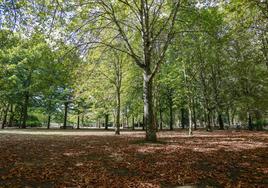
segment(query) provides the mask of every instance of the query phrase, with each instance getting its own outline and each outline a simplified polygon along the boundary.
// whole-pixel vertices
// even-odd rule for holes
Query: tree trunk
[[[231,122],[229,110],[228,108],[227,110],[226,114],[227,112],[228,125],[230,128],[231,126]]]
[[[170,130],[173,130],[173,106],[172,97],[170,100],[169,108],[170,118],[170,123],[169,121],[170,126]]]
[[[135,119],[133,115],[132,118],[132,130],[135,130]]]
[[[160,130],[164,129],[163,128],[163,119],[162,108],[160,106]]]
[[[155,142],[157,140],[156,133],[156,128],[154,124],[154,120],[153,105],[153,98],[152,94],[153,88],[153,82],[151,78],[150,80],[150,73],[148,70],[144,72],[144,112],[144,125],[146,128],[146,140],[149,141]]]
[[[64,120],[63,129],[66,129],[67,125],[67,121],[68,111],[68,102],[65,102],[64,105]]]
[[[29,92],[27,92],[26,91],[25,96],[23,107],[23,115],[22,124],[22,128],[25,129],[26,127],[26,125],[28,117],[28,112],[29,98]]]
[[[4,112],[4,115],[2,125],[2,129],[4,129],[7,122],[7,117],[9,106],[9,104],[8,104]]]
[[[127,114],[126,119],[126,125],[128,129],[129,127],[129,118]]]
[[[120,119],[121,103],[120,88],[117,87],[117,101],[116,116],[116,121],[115,134],[118,135],[120,134]]]
[[[48,116],[47,127],[47,129],[50,129],[51,117],[50,113]]]
[[[250,112],[248,112],[248,126],[249,130],[253,131],[251,130],[253,130],[253,126],[252,117]]]
[[[80,115],[78,113],[77,118],[77,129],[80,129]]]
[[[22,128],[23,114],[23,107],[22,105],[20,111],[19,124],[19,128]]]
[[[188,109],[189,123],[189,136],[191,136],[193,134],[192,129],[192,115],[191,108],[189,105]]]
[[[129,118],[128,111],[128,107],[126,107],[124,115],[125,119],[125,121],[123,122],[126,122],[122,124],[125,124],[125,127],[128,128],[129,128]]]
[[[194,130],[197,130],[197,124],[196,115],[195,102],[193,105],[193,118]]]
[[[235,123],[235,121],[236,109],[232,111],[231,112],[231,122],[233,126]]]
[[[14,114],[13,106],[11,103],[10,108],[10,114],[8,126],[12,127],[13,126]]]
[[[222,114],[220,112],[218,115],[218,118],[220,130],[224,130],[224,123],[222,118]]]
[[[2,117],[4,113],[4,109],[1,108],[0,115],[0,123],[3,119]]]
[[[96,128],[97,126],[100,130],[101,127],[99,118],[98,117],[96,124]]]
[[[145,118],[143,114],[142,125],[142,130],[145,130]]]
[[[108,130],[108,124],[109,118],[109,114],[105,114],[105,130]]]
[[[210,111],[208,111],[207,116],[207,131],[211,131],[212,130],[211,125],[211,115]]]
[[[214,111],[212,111],[211,116],[212,123],[212,127],[213,127],[217,126],[217,122]]]
[[[185,112],[184,108],[181,108],[181,124],[183,130],[185,127]]]
[[[82,114],[81,123],[82,123],[82,127],[85,125],[84,120],[84,114]]]

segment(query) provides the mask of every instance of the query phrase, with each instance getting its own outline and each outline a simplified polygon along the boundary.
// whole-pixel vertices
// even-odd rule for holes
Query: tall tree
[[[93,1],[87,6],[81,6],[83,15],[87,14],[91,15],[90,19],[79,21],[77,19],[79,13],[75,14],[78,25],[75,30],[83,34],[79,41],[80,42],[79,46],[87,46],[92,47],[92,44],[96,44],[112,48],[125,53],[132,57],[134,61],[143,71],[143,76],[144,114],[146,130],[146,139],[150,141],[156,141],[156,127],[154,123],[153,100],[153,79],[164,59],[167,49],[170,44],[175,32],[174,28],[176,20],[181,3],[180,1],[146,1],[148,0],[132,1],[120,0],[111,2],[100,0],[102,1]],[[120,37],[124,44],[122,48],[114,45],[114,39]],[[91,26],[84,29],[83,28],[91,24]],[[88,35],[87,35],[82,31],[87,31]],[[107,34],[107,33],[114,34],[113,36]],[[85,38],[86,36],[90,38]]]

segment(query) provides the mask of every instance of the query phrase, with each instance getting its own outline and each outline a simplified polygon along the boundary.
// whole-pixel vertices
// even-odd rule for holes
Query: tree
[[[110,2],[104,1],[94,1],[87,6],[81,6],[82,9],[81,14],[85,15],[87,11],[91,16],[90,20],[77,21],[78,25],[76,31],[80,32],[82,37],[78,40],[84,39],[85,32],[92,36],[84,42],[80,43],[79,46],[85,46],[95,44],[112,48],[125,53],[132,57],[134,61],[143,71],[144,89],[143,93],[144,97],[144,114],[146,129],[146,139],[149,141],[156,141],[156,126],[154,125],[153,98],[152,94],[153,86],[153,79],[164,59],[168,46],[169,46],[174,35],[174,26],[180,6],[180,1],[169,2],[163,1],[147,1],[143,0],[137,1],[128,1],[122,0]],[[119,38],[124,42],[123,48],[114,46],[114,38]],[[114,34],[114,36],[107,36],[107,33]],[[85,27],[91,24],[91,27]]]

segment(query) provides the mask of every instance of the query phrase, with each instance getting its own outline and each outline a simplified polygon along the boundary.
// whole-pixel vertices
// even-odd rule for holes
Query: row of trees
[[[72,92],[71,86],[72,88],[73,78],[72,73],[79,59],[73,55],[65,58],[63,62],[59,58],[64,53],[59,50],[53,51],[43,37],[39,34],[35,34],[29,39],[19,39],[22,37],[3,29],[0,34],[1,38],[0,64],[1,68],[0,85],[0,93],[1,113],[2,127],[16,125],[26,129],[27,124],[32,124],[37,122],[31,122],[31,118],[28,116],[28,112],[34,109],[40,113],[44,113],[47,117],[48,126],[49,128],[51,115],[59,110],[62,104],[67,104]]]
[[[42,109],[42,113],[47,115],[48,128],[52,117],[58,117],[57,113],[64,114],[64,126],[66,127],[68,109],[72,109],[72,117],[76,117],[78,125],[86,119],[97,121],[103,120],[106,128],[112,118],[118,135],[120,131],[120,124],[141,124],[146,131],[146,140],[156,141],[156,131],[166,125],[172,130],[179,120],[182,127],[189,127],[189,134],[192,134],[192,127],[205,126],[210,131],[214,125],[224,130],[224,125],[233,125],[235,121],[247,122],[248,128],[252,130],[254,123],[261,125],[267,116],[268,92],[268,43],[267,2],[242,0],[226,2],[178,1],[163,1],[145,0],[135,1],[121,0],[109,2],[100,0],[96,1],[72,1],[64,2],[36,0],[34,4],[26,1],[24,3],[12,1],[19,6],[13,9],[11,4],[5,4],[3,12],[8,11],[13,12],[4,18],[6,27],[21,29],[22,33],[17,35],[3,30],[1,34],[1,72],[0,76],[2,125],[7,124],[7,115],[10,123],[16,120],[21,127],[26,127],[28,109]],[[19,19],[27,19],[27,16],[37,17],[30,24],[43,34],[35,32],[28,37],[24,34],[30,27]],[[15,17],[19,27],[12,25]]]

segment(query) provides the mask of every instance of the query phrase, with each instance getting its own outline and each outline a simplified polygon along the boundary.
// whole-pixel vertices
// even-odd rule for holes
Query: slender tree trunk
[[[77,129],[80,129],[80,114],[78,114],[77,117]]]
[[[208,122],[208,116],[206,111],[204,108],[202,115],[202,123],[203,121],[202,126],[203,128],[207,128]]]
[[[218,126],[216,125],[217,121],[215,119],[215,114],[213,110],[211,113],[211,117],[212,127]]]
[[[142,130],[145,130],[145,118],[143,113],[142,126]]]
[[[195,102],[193,105],[193,120],[194,126],[194,130],[197,130],[197,124],[196,115]]]
[[[185,112],[184,108],[181,108],[181,124],[183,130],[185,127]]]
[[[98,117],[96,124],[96,128],[97,126],[100,130],[101,127],[99,118]]]
[[[116,121],[115,134],[118,135],[120,134],[120,119],[121,103],[120,89],[121,88],[117,87],[117,101],[116,116]]]
[[[50,113],[48,116],[47,127],[47,129],[50,129],[51,117]]]
[[[128,129],[129,127],[129,118],[127,114],[126,119],[126,123]]]
[[[2,129],[4,129],[7,122],[8,108],[9,110],[9,103],[4,111],[4,115],[2,123]]]
[[[227,113],[228,124],[230,128],[231,126],[231,122],[229,110],[228,108],[226,113]]]
[[[23,107],[22,105],[20,111],[19,124],[19,128],[22,128],[23,114]]]
[[[1,108],[0,115],[0,123],[3,119],[2,117],[4,113],[4,110],[5,109]]]
[[[84,115],[83,113],[81,118],[82,128],[84,125]]]
[[[135,130],[135,119],[133,115],[132,116],[132,130]]]
[[[149,141],[153,141],[153,142],[157,140],[156,133],[156,128],[154,123],[153,102],[153,98],[152,94],[153,86],[153,82],[151,78],[150,80],[150,73],[148,70],[144,72],[144,125],[146,128],[146,140]]]
[[[224,123],[222,118],[222,114],[220,112],[218,115],[218,118],[220,130],[224,130]]]
[[[236,112],[236,108],[232,107],[230,110],[231,122],[232,126],[234,126],[235,122]]]
[[[253,126],[252,117],[250,112],[248,112],[248,126],[249,130],[253,131],[251,130],[253,130]]]
[[[109,118],[109,114],[105,114],[105,130],[108,130],[108,124]]]
[[[193,134],[192,129],[192,114],[190,104],[188,108],[189,124],[189,135],[191,136]]]
[[[65,102],[64,105],[64,120],[63,129],[66,129],[67,127],[67,123],[68,109],[68,102]]]
[[[28,117],[28,112],[29,98],[29,92],[27,92],[26,91],[25,96],[23,107],[23,115],[22,124],[22,128],[25,129],[26,127],[26,125]]]
[[[212,130],[211,125],[211,113],[212,112],[208,111],[207,116],[207,131],[211,131]]]
[[[10,114],[8,126],[12,127],[13,125],[14,115],[14,111],[12,103],[10,106]]]
[[[162,108],[160,106],[160,129],[162,132],[163,128],[163,113],[162,115],[163,111],[162,113]]]
[[[169,108],[170,118],[170,123],[169,121],[170,126],[170,130],[173,130],[173,106],[172,97],[170,100]]]

